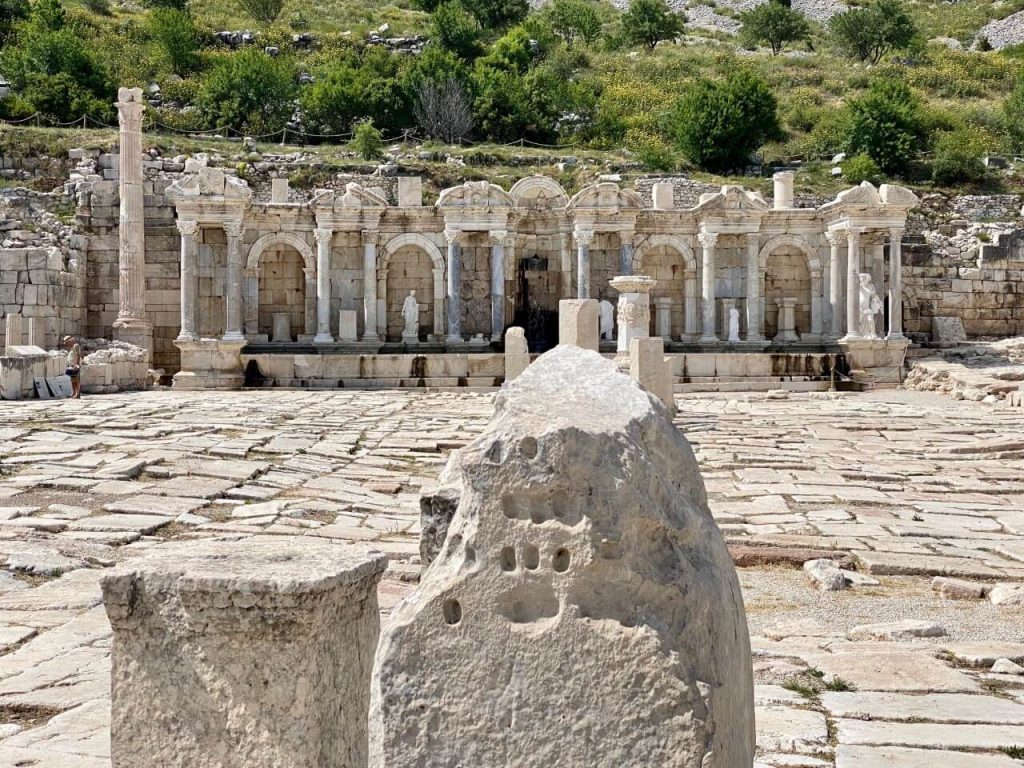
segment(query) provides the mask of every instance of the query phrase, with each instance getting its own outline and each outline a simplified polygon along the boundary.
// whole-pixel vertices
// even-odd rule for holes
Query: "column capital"
[[[889,227],[889,236],[891,241],[900,242],[905,231],[905,227]]]
[[[444,236],[448,244],[451,245],[458,244],[463,235],[461,230],[446,227],[444,231]]]
[[[855,227],[851,226],[846,229],[848,239],[856,239],[863,235],[867,232],[867,228],[863,227]]]
[[[180,235],[188,237],[194,237],[198,234],[199,228],[198,222],[194,220],[184,220],[178,219],[176,225]]]
[[[240,238],[245,230],[244,223],[241,221],[225,221],[222,226],[228,238]]]
[[[319,228],[314,229],[314,236],[318,245],[330,245],[334,234],[334,230],[327,228]]]
[[[372,245],[376,246],[380,244],[381,234],[380,230],[376,229],[365,229],[361,231],[361,241],[363,245]]]
[[[825,239],[832,245],[836,245],[840,243],[841,239],[837,230],[827,229],[824,234]]]
[[[306,281],[311,281],[315,280],[317,275],[316,270],[308,267],[304,267],[302,271],[303,271]]]
[[[507,245],[508,237],[508,232],[505,230],[491,230],[488,234],[490,244],[493,246],[503,246]]]
[[[580,229],[578,228],[574,230],[573,234],[578,246],[590,246],[596,233],[592,230]]]
[[[719,238],[719,233],[715,232],[704,232],[702,231],[696,236],[704,248],[714,248],[716,245]]]

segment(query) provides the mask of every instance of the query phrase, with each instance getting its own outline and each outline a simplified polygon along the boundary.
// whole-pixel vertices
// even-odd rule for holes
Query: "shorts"
[[[70,377],[74,381],[79,379],[80,375],[80,368],[72,368],[70,367],[66,369],[66,375]]]

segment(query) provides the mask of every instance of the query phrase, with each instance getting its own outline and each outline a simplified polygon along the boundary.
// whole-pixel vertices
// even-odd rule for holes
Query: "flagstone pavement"
[[[890,391],[856,395],[719,395],[681,397],[677,424],[688,434],[702,467],[711,505],[740,570],[751,631],[756,683],[759,765],[775,768],[1007,768],[1024,765],[1024,642],[1024,519],[1024,411],[949,400],[930,393]],[[386,552],[391,564],[379,592],[385,614],[418,580],[418,496],[434,482],[449,452],[480,432],[492,408],[489,394],[401,391],[184,393],[153,391],[69,401],[0,404],[0,767],[95,768],[109,765],[109,630],[97,585],[106,568],[172,538],[262,536],[318,537]],[[830,558],[845,569],[850,589],[818,592],[799,566],[804,560]],[[969,581],[936,590],[934,577]],[[979,596],[984,590],[1000,596],[1001,604]]]

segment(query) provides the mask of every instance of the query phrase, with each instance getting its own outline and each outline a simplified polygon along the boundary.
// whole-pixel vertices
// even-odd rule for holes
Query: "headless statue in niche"
[[[740,314],[739,309],[733,307],[729,309],[728,336],[728,343],[735,343],[740,341],[739,331],[740,319]]]
[[[404,340],[418,340],[419,330],[418,332],[420,306],[416,300],[416,294],[415,290],[410,290],[409,295],[405,298],[402,309],[402,313],[404,324],[402,336]]]
[[[860,334],[861,338],[874,339],[878,338],[875,317],[882,311],[883,305],[876,291],[869,273],[859,273],[859,290]]]
[[[615,308],[613,304],[605,298],[602,298],[599,304],[600,322],[599,326],[600,330],[600,338],[603,340],[614,340],[614,324]]]

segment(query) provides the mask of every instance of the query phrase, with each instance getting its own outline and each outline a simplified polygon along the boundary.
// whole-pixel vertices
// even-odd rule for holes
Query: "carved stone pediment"
[[[723,185],[719,192],[702,194],[695,209],[702,212],[721,211],[747,211],[760,213],[769,210],[769,206],[760,193],[754,192],[737,185]]]
[[[509,194],[513,200],[516,208],[521,209],[541,210],[564,209],[570,200],[562,187],[554,180],[549,177],[541,175],[535,175],[521,179],[509,190]]]
[[[212,167],[201,167],[198,173],[186,174],[168,187],[166,193],[172,199],[192,199],[197,201],[205,199],[212,201],[237,201],[247,203],[252,200],[252,191],[244,180],[226,174],[223,169]]]
[[[600,182],[585,187],[572,197],[568,204],[568,208],[575,211],[584,210],[612,213],[621,210],[631,210],[643,208],[643,202],[639,195],[633,190],[623,190],[615,182]]]
[[[510,208],[514,204],[511,196],[500,187],[487,181],[471,181],[456,187],[448,188],[441,193],[436,204],[439,209],[461,208],[466,209],[489,210],[499,208]]]
[[[887,206],[910,209],[916,207],[920,202],[919,198],[909,189],[896,185],[882,184],[879,191],[882,203]]]

